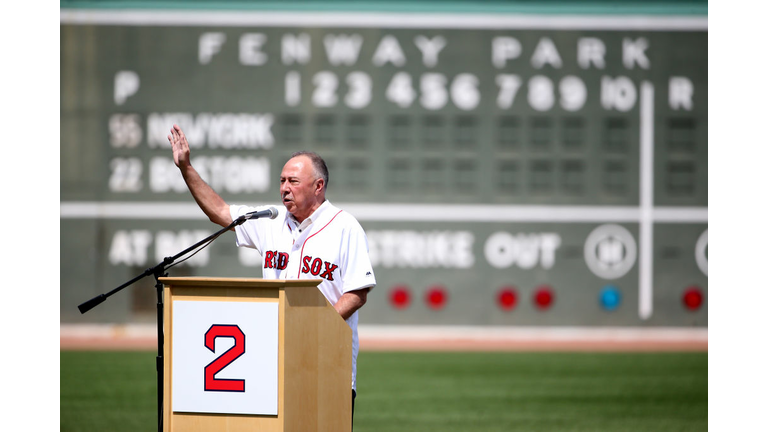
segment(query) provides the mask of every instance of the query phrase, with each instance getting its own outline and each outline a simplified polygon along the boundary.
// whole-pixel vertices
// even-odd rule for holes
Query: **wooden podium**
[[[158,279],[164,284],[164,346],[163,431],[351,431],[352,334],[349,327],[316,287],[322,280],[270,280],[241,278],[166,277]],[[214,363],[206,363],[183,353],[181,346],[191,345],[205,356],[205,348],[196,348],[211,342],[204,330],[206,313],[193,312],[208,308],[225,311],[218,313],[227,319],[214,318],[209,328],[248,328],[251,314],[245,318],[225,312],[230,305],[235,310],[260,307],[275,311],[276,325],[253,327],[232,337],[218,336],[233,341],[232,352],[240,343],[251,360],[263,354],[258,344],[259,338],[272,341],[276,330],[277,353],[276,382],[265,386],[253,379],[226,379],[205,375]],[[216,412],[202,412],[210,409],[178,409],[182,399],[199,392],[203,398],[236,397],[265,388],[276,388],[276,414],[248,414],[228,412],[226,400]],[[236,365],[248,364],[244,354],[217,370],[221,377],[225,371],[236,371]],[[204,322],[182,329],[173,327],[181,325],[182,310],[184,316],[189,315]],[[208,384],[215,381],[227,386],[240,386],[243,390],[208,390]],[[214,352],[212,342],[208,348],[210,356],[223,358],[223,353]],[[174,383],[174,364],[179,370]],[[191,386],[189,391],[179,391],[182,386]],[[204,393],[199,382],[204,380],[206,389]],[[267,363],[275,360],[268,354]],[[175,341],[177,358],[173,358]],[[173,395],[174,388],[181,394]],[[274,396],[269,389],[267,397]]]

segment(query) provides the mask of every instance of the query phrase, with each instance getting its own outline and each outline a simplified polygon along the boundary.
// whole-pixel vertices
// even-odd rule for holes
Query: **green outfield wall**
[[[706,2],[557,2],[503,2],[333,3],[306,2],[288,7],[268,2],[60,2],[61,167],[61,322],[141,322],[155,319],[154,279],[144,279],[82,316],[77,305],[124,282],[218,230],[196,206],[175,167],[166,136],[174,122],[184,129],[192,148],[193,163],[208,183],[232,204],[279,204],[279,173],[289,154],[301,149],[319,152],[330,166],[329,200],[355,215],[366,230],[378,284],[361,314],[364,324],[579,326],[707,326],[708,130],[708,35]],[[255,251],[238,249],[230,232],[169,273],[173,275],[260,277],[261,258]]]

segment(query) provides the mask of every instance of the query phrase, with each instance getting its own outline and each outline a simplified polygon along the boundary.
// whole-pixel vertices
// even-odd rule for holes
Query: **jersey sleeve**
[[[266,233],[266,224],[269,219],[253,219],[235,227],[236,239],[236,245],[239,247],[248,247],[256,249],[263,254],[263,243]],[[255,207],[244,205],[230,205],[230,213],[233,221],[240,216],[250,212],[265,210],[270,206],[261,206]]]
[[[373,288],[376,284],[375,276],[372,267],[370,259],[366,234],[357,221],[353,219],[343,237],[342,260],[343,264],[341,269],[344,283],[342,289],[344,293],[365,288]]]

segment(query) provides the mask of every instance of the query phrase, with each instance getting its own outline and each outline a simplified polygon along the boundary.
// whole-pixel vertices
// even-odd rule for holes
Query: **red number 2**
[[[228,366],[238,358],[245,352],[245,335],[237,325],[212,325],[210,329],[205,333],[205,346],[211,351],[215,353],[214,344],[216,338],[227,337],[234,338],[234,346],[225,352],[205,367],[204,372],[204,391],[220,391],[245,392],[245,380],[241,379],[218,379],[214,376]]]

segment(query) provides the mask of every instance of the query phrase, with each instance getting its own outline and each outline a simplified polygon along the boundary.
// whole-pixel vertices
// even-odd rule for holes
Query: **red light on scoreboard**
[[[391,289],[389,299],[392,306],[398,309],[403,309],[407,308],[410,304],[411,296],[409,288],[406,286],[396,286]]]
[[[554,292],[550,287],[546,286],[542,286],[537,289],[534,293],[534,303],[536,307],[542,310],[546,310],[551,306],[554,301]]]
[[[443,287],[439,286],[435,286],[427,290],[426,296],[426,302],[429,307],[434,310],[438,310],[443,308],[447,303],[447,292]]]
[[[499,306],[502,310],[510,310],[514,309],[517,303],[517,297],[518,297],[516,289],[513,287],[504,287],[499,290],[497,297],[497,302]]]
[[[690,287],[684,292],[682,300],[686,308],[692,311],[698,310],[701,306],[703,302],[703,295],[700,289],[695,286]]]

